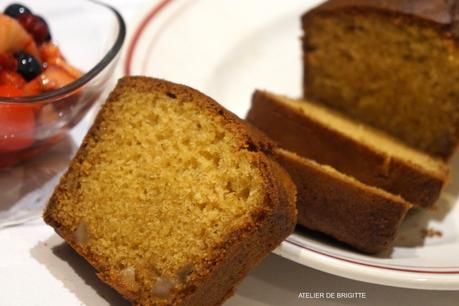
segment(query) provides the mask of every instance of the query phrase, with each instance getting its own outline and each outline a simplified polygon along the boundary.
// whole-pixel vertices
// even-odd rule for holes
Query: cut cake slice
[[[102,109],[79,151],[55,191],[44,214],[44,220],[96,269],[99,277],[117,290],[135,305],[219,305],[233,292],[233,288],[251,268],[293,231],[296,220],[295,187],[287,173],[264,153],[270,151],[270,144],[231,113],[203,94],[188,87],[160,80],[140,77],[122,78]]]
[[[298,223],[307,228],[325,233],[366,253],[377,253],[391,246],[397,235],[400,225],[411,205],[404,200],[400,196],[396,196],[377,188],[366,185],[351,177],[343,174],[328,166],[322,165],[283,149],[276,149],[277,160],[289,173],[296,184],[298,192],[297,206],[298,210]]]
[[[448,170],[443,161],[432,158],[426,154],[411,148],[399,141],[377,130],[354,121],[323,106],[305,101],[295,100],[263,91],[256,91],[253,97],[251,110],[248,115],[248,121],[279,143],[282,147],[323,164],[330,165],[339,171],[354,177],[365,184],[378,187],[396,195],[401,195],[405,200],[423,208],[431,207],[437,200],[448,176]]]

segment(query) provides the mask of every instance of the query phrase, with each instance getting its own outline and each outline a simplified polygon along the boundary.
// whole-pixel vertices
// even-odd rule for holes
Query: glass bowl
[[[4,168],[36,155],[49,147],[65,136],[69,130],[77,124],[98,99],[112,78],[126,34],[126,28],[122,17],[115,9],[108,5],[100,2],[89,0],[67,0],[63,1],[49,0],[21,0],[20,2],[45,19],[49,25],[53,40],[58,45],[68,62],[85,73],[80,78],[62,88],[37,95],[28,97],[6,98],[0,97],[0,168]],[[2,13],[6,6],[17,1],[6,1],[0,5]]]

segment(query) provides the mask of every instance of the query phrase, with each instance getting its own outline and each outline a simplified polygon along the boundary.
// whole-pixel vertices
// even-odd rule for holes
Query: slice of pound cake
[[[351,177],[343,174],[328,166],[322,165],[283,149],[276,149],[279,163],[287,169],[297,186],[298,192],[298,223],[310,229],[325,233],[366,253],[377,253],[391,246],[397,235],[400,225],[411,205],[399,196],[395,196],[380,189],[366,185]]]
[[[321,163],[329,165],[344,173],[354,177],[364,183],[369,185],[378,187],[393,194],[400,195],[406,200],[420,207],[431,207],[437,200],[448,176],[448,170],[443,161],[432,158],[426,154],[411,148],[394,138],[366,125],[357,122],[339,113],[320,105],[301,100],[294,100],[267,92],[257,91],[253,97],[252,106],[248,116],[248,121],[263,131],[284,148]]]
[[[101,111],[67,172],[56,189],[44,214],[44,220],[98,271],[98,276],[118,291],[135,305],[174,305],[207,306],[219,305],[229,296],[246,273],[293,231],[296,220],[295,187],[287,173],[275,162],[269,158],[270,144],[236,117],[207,96],[191,88],[161,80],[141,77],[129,77],[121,80]]]
[[[459,141],[459,6],[456,0],[329,0],[305,14],[303,18],[304,39],[303,43],[305,72],[304,85],[305,96],[313,101],[320,102],[342,112],[358,120],[382,129],[412,146],[438,157],[446,159],[451,156]]]

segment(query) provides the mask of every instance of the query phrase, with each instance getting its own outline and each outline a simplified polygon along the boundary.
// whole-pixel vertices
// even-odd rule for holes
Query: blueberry
[[[15,57],[17,61],[17,72],[23,76],[27,81],[30,81],[39,75],[42,71],[40,64],[33,56],[27,53],[23,52],[19,52],[15,54]]]
[[[18,18],[20,15],[25,14],[31,14],[31,11],[25,6],[21,4],[17,3],[9,5],[6,9],[5,8],[4,14],[14,18]]]

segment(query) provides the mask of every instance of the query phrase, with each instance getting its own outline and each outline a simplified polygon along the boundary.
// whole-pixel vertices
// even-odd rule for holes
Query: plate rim
[[[338,258],[333,258],[307,249],[293,244],[286,240],[276,249],[272,252],[277,255],[302,265],[334,275],[353,280],[365,282],[373,284],[402,288],[424,290],[453,291],[459,290],[459,280],[455,274],[433,274],[386,269],[361,265],[344,261]]]
[[[453,271],[433,271],[410,268],[400,268],[368,263],[354,259],[345,258],[341,256],[327,253],[327,251],[320,251],[293,241],[290,236],[276,249],[272,252],[275,254],[292,261],[305,266],[335,275],[350,279],[381,285],[403,288],[430,290],[459,290],[459,266]],[[133,31],[129,35],[127,47],[122,60],[123,74],[130,75],[134,72],[133,65],[138,43],[142,40],[143,35],[150,24],[153,21],[167,8],[174,2],[178,2],[173,0],[159,0],[152,3],[148,3],[145,8],[145,12],[139,15],[139,22],[134,23]]]

